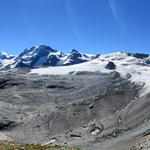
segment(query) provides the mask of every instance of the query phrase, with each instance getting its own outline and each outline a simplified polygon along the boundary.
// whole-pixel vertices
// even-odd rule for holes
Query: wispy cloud
[[[65,3],[68,16],[73,29],[73,31],[75,35],[78,39],[82,36],[81,35],[77,26],[76,19],[73,11],[70,3],[70,0],[65,0]]]
[[[122,29],[125,29],[125,27],[123,23],[120,15],[119,16],[118,5],[116,5],[116,0],[109,0],[109,5],[111,9],[112,13],[112,17],[113,16],[115,20]]]

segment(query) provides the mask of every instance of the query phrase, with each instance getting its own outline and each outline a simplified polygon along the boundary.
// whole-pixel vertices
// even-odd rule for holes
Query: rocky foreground
[[[149,131],[143,135],[139,138],[137,140],[135,144],[135,145],[128,149],[131,150],[150,150],[150,132]]]
[[[0,134],[3,135],[1,140],[7,140],[26,143],[39,143],[45,145],[65,145],[84,149],[99,150],[125,150],[131,147],[135,142],[138,137],[150,128],[149,125],[150,112],[149,111],[150,95],[148,94],[141,96],[143,85],[135,83],[130,81],[130,76],[122,78],[119,73],[115,72],[108,73],[92,72],[77,72],[76,75],[45,75],[41,76],[34,74],[29,74],[27,70],[16,69],[14,70],[2,71],[0,78]]]
[[[81,150],[77,148],[71,148],[63,146],[43,146],[39,144],[27,144],[19,143],[8,141],[0,141],[0,150]]]

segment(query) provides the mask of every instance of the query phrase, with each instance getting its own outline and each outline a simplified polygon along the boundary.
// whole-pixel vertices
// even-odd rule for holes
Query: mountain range
[[[99,55],[93,55],[83,54],[73,49],[71,53],[69,54],[65,54],[59,51],[55,50],[48,46],[43,44],[39,45],[41,46],[32,47],[31,49],[25,49],[21,54],[17,56],[9,55],[4,52],[1,52],[0,55],[0,67],[9,69],[10,68],[16,68],[21,67],[34,68],[44,66],[64,66],[76,64],[81,63],[94,59]]]
[[[0,68],[6,69],[13,68],[17,68],[21,67],[21,68],[25,67],[30,68],[35,68],[51,66],[67,66],[81,63],[85,62],[90,61],[99,57],[100,55],[101,54],[94,55],[84,54],[74,49],[72,50],[70,54],[65,54],[60,51],[52,49],[51,47],[43,44],[39,45],[41,46],[32,47],[31,49],[25,49],[22,53],[17,56],[12,55],[8,55],[8,54],[4,52],[0,52]],[[134,54],[130,53],[125,53],[129,56],[131,56],[142,60],[142,64],[150,64],[150,55],[148,54],[142,54],[138,53]]]

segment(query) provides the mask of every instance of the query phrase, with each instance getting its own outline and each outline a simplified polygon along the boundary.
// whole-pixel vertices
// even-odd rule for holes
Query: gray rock
[[[143,98],[139,97],[139,92],[142,88],[142,86],[131,82],[126,78],[122,78],[119,73],[115,72],[109,74],[84,72],[77,75],[66,75],[62,76],[46,75],[45,76],[33,75],[26,73],[30,70],[23,71],[19,68],[14,70],[9,70],[1,72],[0,81],[0,86],[3,86],[0,89],[0,115],[1,117],[0,122],[1,132],[12,140],[20,142],[39,143],[46,143],[54,139],[58,139],[53,144],[63,145],[65,142],[69,146],[84,146],[84,145],[90,149],[90,146],[95,146],[98,144],[105,143],[108,139],[113,140],[113,138],[118,138],[126,133],[126,131],[134,129],[143,123],[150,116],[149,109],[149,94]],[[97,145],[97,149],[101,146]]]

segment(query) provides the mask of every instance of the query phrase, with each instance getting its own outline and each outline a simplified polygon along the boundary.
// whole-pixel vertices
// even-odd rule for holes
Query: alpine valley
[[[0,53],[0,136],[0,140],[4,140],[25,143],[39,143],[43,145],[61,145],[89,150],[147,150],[150,143],[150,68],[150,55],[146,54],[118,52],[102,55],[95,55],[83,54],[74,49],[70,54],[65,54],[43,44],[36,47],[32,47],[30,50],[26,49],[18,56],[9,55],[3,52]]]

